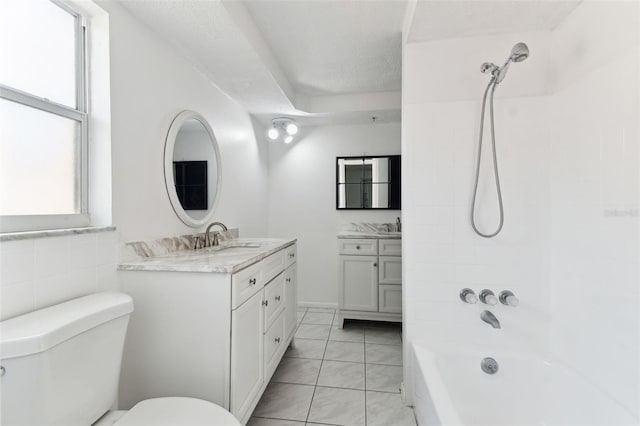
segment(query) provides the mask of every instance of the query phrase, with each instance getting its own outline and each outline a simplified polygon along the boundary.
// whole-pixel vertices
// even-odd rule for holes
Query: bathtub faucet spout
[[[482,312],[480,316],[483,321],[489,324],[494,328],[496,328],[500,329],[501,327],[499,320],[496,318],[494,314],[487,310],[486,310]]]

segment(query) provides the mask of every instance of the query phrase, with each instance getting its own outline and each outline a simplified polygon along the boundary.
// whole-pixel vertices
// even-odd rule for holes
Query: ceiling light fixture
[[[298,125],[293,119],[284,117],[281,117],[272,119],[271,123],[271,127],[268,131],[267,134],[270,139],[275,141],[279,139],[282,134],[284,143],[288,144],[293,141],[293,136],[298,133],[299,129]]]
[[[279,135],[279,132],[277,128],[274,127],[269,129],[267,134],[268,136],[271,140],[275,140],[278,139]]]

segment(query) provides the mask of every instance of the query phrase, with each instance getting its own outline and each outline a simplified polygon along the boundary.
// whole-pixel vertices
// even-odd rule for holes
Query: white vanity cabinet
[[[292,341],[296,324],[296,247],[294,243],[235,273],[138,270],[119,270],[123,291],[133,296],[135,308],[130,321],[124,350],[120,390],[120,409],[127,409],[142,399],[174,395],[205,399],[225,407],[244,424],[249,418],[288,346]]]
[[[339,304],[338,317],[339,325],[343,326],[343,320],[348,318],[390,321],[401,321],[402,303],[401,305],[402,280],[401,239],[355,238],[339,238]]]

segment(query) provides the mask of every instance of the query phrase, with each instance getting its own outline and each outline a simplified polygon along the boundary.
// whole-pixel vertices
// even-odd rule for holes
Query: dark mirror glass
[[[378,209],[401,210],[401,155],[392,156],[350,157],[338,157],[336,173],[336,209]]]

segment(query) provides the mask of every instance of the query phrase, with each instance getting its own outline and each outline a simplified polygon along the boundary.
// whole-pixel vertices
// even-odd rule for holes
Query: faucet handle
[[[500,292],[499,298],[500,302],[505,305],[509,306],[516,307],[519,305],[519,300],[511,291],[507,290]]]
[[[483,289],[479,294],[479,298],[482,303],[494,306],[498,303],[498,300],[495,295],[494,292],[488,289]]]
[[[473,290],[469,288],[465,288],[460,291],[459,295],[461,300],[466,303],[473,304],[477,303],[477,298]]]

